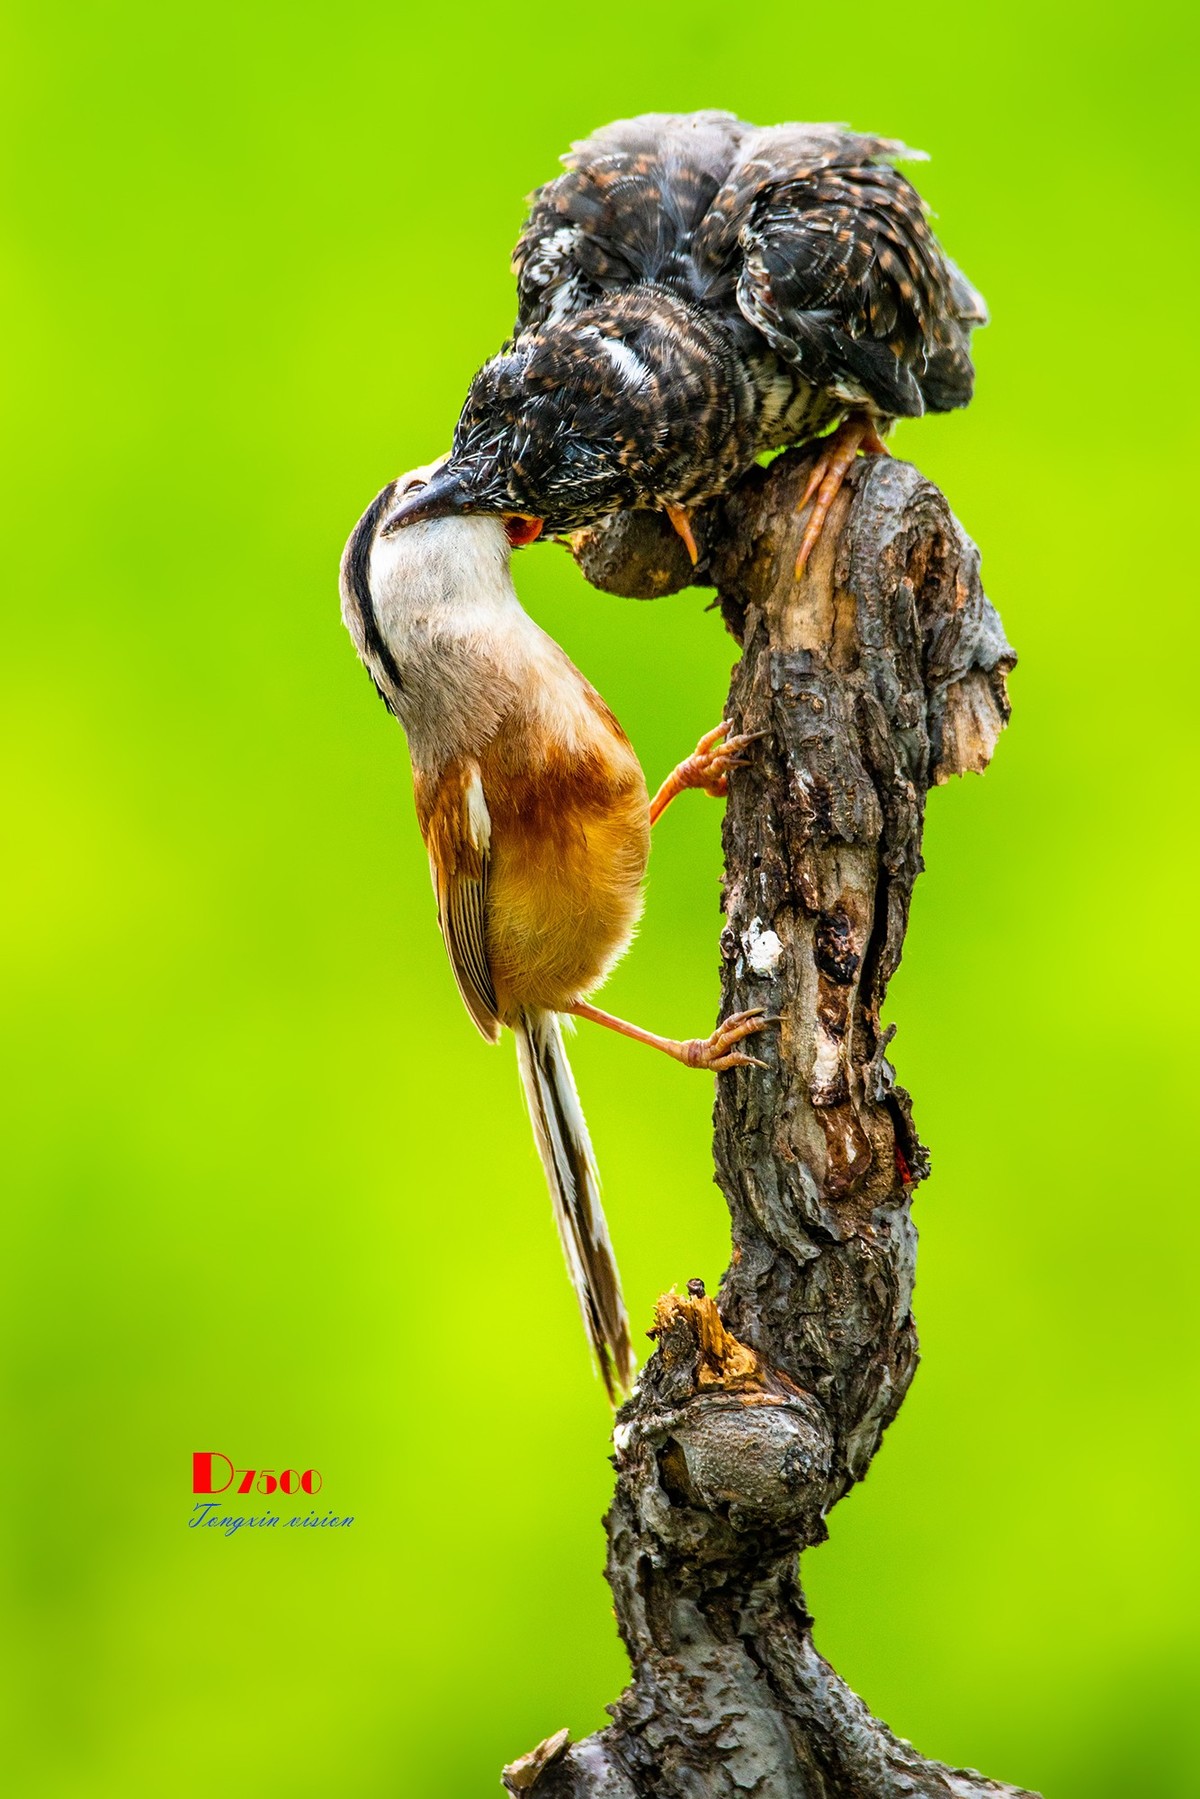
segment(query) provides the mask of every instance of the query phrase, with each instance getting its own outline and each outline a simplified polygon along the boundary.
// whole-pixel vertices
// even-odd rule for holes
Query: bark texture
[[[732,1070],[718,1078],[714,1159],[732,1218],[732,1261],[715,1302],[697,1281],[659,1302],[656,1349],[615,1429],[617,1488],[608,1520],[608,1576],[633,1673],[605,1731],[576,1745],[562,1731],[504,1771],[508,1792],[557,1799],[974,1799],[1020,1790],[926,1760],[882,1725],[815,1651],[798,1576],[798,1551],[825,1538],[827,1511],[864,1473],[915,1372],[913,1188],[929,1168],[905,1091],[895,1083],[879,1014],[903,944],[929,786],[986,764],[1009,712],[1004,680],[1015,659],[980,584],[977,553],[936,490],[910,466],[882,456],[858,460],[803,578],[794,579],[799,505],[810,457],[793,451],[693,522],[702,560],[696,572],[664,519],[639,513],[587,534],[575,550],[590,579],[611,591],[653,597],[697,579],[717,586],[726,622],[742,647],[726,711],[736,730],[763,733],[727,800],[722,1014],[759,1005],[782,1020],[754,1046],[770,1067]]]

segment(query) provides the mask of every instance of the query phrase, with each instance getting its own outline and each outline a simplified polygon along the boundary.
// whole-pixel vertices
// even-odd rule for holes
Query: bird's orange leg
[[[591,1021],[660,1050],[688,1067],[721,1072],[733,1066],[769,1066],[763,1062],[738,1050],[735,1046],[747,1037],[779,1022],[779,1018],[764,1016],[761,1007],[735,1014],[722,1022],[708,1039],[677,1041],[658,1036],[606,1013],[584,1002],[577,1002],[565,1009],[575,1016]]]
[[[682,506],[667,504],[664,509],[672,525],[684,543],[694,567],[698,562],[699,554],[687,512]]]
[[[725,740],[730,729],[729,720],[722,723],[701,738],[695,751],[668,776],[652,800],[650,807],[650,824],[655,824],[672,800],[685,790],[699,788],[714,797],[723,797],[727,794],[729,770],[747,765],[740,752],[766,733],[741,734]]]
[[[832,505],[860,449],[866,453],[886,454],[887,450],[870,420],[859,417],[847,419],[829,436],[822,441],[822,449],[814,464],[798,510],[802,512],[812,500],[812,511],[807,522],[795,566],[795,577],[800,577],[818,540]]]

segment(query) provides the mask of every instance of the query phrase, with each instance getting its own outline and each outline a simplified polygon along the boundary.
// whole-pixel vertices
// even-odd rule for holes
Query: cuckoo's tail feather
[[[519,1068],[539,1154],[543,1164],[570,1277],[609,1397],[614,1403],[630,1389],[635,1370],[630,1333],[617,1270],[601,1204],[598,1172],[556,1014],[529,1009],[523,1012],[515,1028]]]

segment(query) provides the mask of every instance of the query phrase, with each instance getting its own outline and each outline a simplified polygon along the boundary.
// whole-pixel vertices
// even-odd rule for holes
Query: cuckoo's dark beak
[[[380,535],[387,538],[410,524],[472,511],[474,507],[458,476],[445,464],[435,472],[427,483],[410,491],[389,514],[380,530]]]

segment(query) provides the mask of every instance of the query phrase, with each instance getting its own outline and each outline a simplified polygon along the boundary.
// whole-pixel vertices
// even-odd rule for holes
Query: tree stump
[[[1016,660],[980,584],[978,554],[936,489],[911,466],[884,456],[858,459],[802,578],[793,576],[809,451],[781,456],[693,521],[702,559],[697,571],[661,514],[628,514],[581,536],[574,550],[589,579],[608,590],[651,598],[697,580],[716,585],[726,623],[742,647],[725,714],[735,731],[762,732],[748,767],[732,776],[726,814],[722,1015],[760,1005],[782,1021],[754,1044],[769,1068],[737,1068],[717,1077],[715,1167],[732,1215],[733,1257],[715,1302],[696,1280],[658,1304],[655,1351],[615,1425],[617,1492],[607,1518],[609,1579],[633,1677],[603,1732],[575,1745],[562,1730],[503,1772],[508,1792],[550,1799],[980,1799],[1021,1790],[927,1761],[879,1722],[814,1649],[798,1573],[798,1552],[826,1537],[826,1513],[865,1472],[915,1373],[913,1189],[929,1170],[905,1091],[895,1083],[879,1013],[900,956],[920,854],[926,790],[954,774],[985,768],[1009,713],[1005,677]]]

